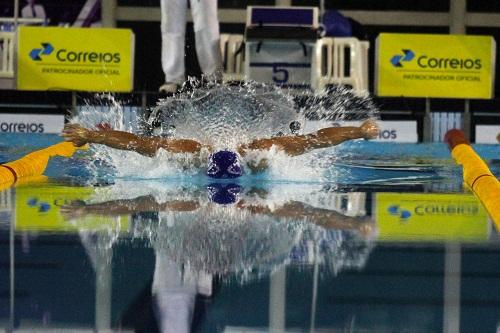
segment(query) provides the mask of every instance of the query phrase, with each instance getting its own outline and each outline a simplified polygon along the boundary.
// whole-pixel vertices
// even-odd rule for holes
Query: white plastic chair
[[[235,34],[220,34],[220,45],[223,63],[223,82],[234,81],[244,81],[243,65],[244,59],[243,35]]]
[[[313,74],[312,85],[315,90],[320,91],[324,90],[327,85],[335,84],[340,85],[349,85],[355,90],[362,94],[366,92],[368,88],[368,55],[369,43],[360,41],[356,38],[348,37],[346,38],[323,38],[317,41],[315,48],[315,54],[313,62]],[[346,50],[349,50],[349,59],[346,59]],[[347,73],[345,71],[347,60],[349,65]]]

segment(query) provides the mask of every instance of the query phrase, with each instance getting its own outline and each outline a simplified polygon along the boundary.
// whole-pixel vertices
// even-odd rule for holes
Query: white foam
[[[161,119],[166,129],[175,126],[175,131],[169,134],[176,138],[190,138],[213,146],[214,150],[223,149],[237,150],[238,145],[249,142],[257,138],[270,137],[279,133],[291,135],[289,126],[292,121],[299,121],[302,125],[302,132],[309,132],[332,125],[332,120],[344,119],[346,112],[356,111],[357,119],[370,117],[376,114],[370,99],[357,97],[348,90],[340,89],[327,96],[319,96],[315,104],[309,104],[299,114],[295,108],[292,97],[278,88],[257,84],[248,84],[240,87],[233,87],[218,85],[196,89],[192,92],[160,101],[152,113],[158,116],[162,113]],[[93,156],[114,168],[114,177],[151,179],[160,178],[191,178],[204,173],[208,159],[209,151],[204,151],[198,156],[187,154],[175,154],[160,150],[156,156],[152,158],[135,153],[108,148],[101,145],[92,145]],[[330,165],[330,160],[338,158],[336,147],[319,150],[295,157],[291,157],[275,148],[268,151],[258,151],[250,153],[244,158],[244,164],[249,161],[258,161],[264,158],[268,160],[269,170],[256,177],[278,181],[321,181],[335,182],[340,176]],[[132,132],[138,126],[123,123],[123,106],[110,95],[97,95],[97,102],[105,105],[105,112],[98,107],[92,106],[82,107],[80,113],[73,121],[91,129],[101,122],[109,124],[113,129]],[[305,122],[304,113],[315,113],[321,120],[314,122]],[[94,175],[99,174],[100,165],[90,163],[89,167]],[[363,110],[349,110],[349,107],[358,108],[364,106]]]

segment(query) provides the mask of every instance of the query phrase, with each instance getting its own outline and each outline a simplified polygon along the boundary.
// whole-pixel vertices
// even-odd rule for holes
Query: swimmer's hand
[[[368,139],[373,139],[377,137],[379,133],[379,127],[377,123],[375,121],[371,120],[366,120],[368,121],[363,122],[361,126],[360,127],[361,133],[362,131],[363,138]]]
[[[81,217],[87,215],[85,202],[84,202],[80,200],[77,200],[73,201],[68,204],[62,205],[60,208],[60,212],[63,217],[67,219],[73,219]]]
[[[66,124],[61,134],[65,141],[72,142],[75,146],[80,147],[90,142],[91,135],[95,131],[85,128],[78,124]]]
[[[262,158],[258,163],[254,161],[249,161],[247,164],[247,166],[250,170],[252,174],[257,174],[265,171],[269,168],[269,164],[267,159],[266,158]]]

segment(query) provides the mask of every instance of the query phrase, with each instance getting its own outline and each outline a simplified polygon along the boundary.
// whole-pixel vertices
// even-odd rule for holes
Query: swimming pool
[[[84,167],[92,164],[84,151],[71,159],[56,158],[49,163],[46,176],[1,192],[0,213],[0,263],[0,320],[6,329],[46,332],[79,332],[99,330],[152,332],[168,328],[181,332],[189,327],[196,332],[330,331],[419,332],[453,331],[470,332],[496,331],[500,318],[499,248],[498,236],[480,203],[462,187],[460,168],[453,163],[444,144],[395,144],[355,141],[319,153],[323,176],[317,180],[292,167],[280,178],[246,176],[236,182],[214,183],[196,174],[163,177],[121,176],[105,165],[97,165],[110,173],[93,174]],[[31,151],[61,141],[56,135],[1,134],[0,161],[13,160]],[[494,145],[475,145],[476,151],[487,161],[496,177],[500,176],[499,147]]]

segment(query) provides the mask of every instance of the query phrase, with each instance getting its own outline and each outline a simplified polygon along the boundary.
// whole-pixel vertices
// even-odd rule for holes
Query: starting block
[[[247,18],[245,35],[222,34],[220,47],[223,57],[224,73],[223,78],[224,82],[256,81],[275,85],[289,89],[293,92],[312,90],[316,92],[322,92],[332,85],[344,85],[352,88],[361,95],[365,95],[368,88],[368,55],[369,43],[353,37],[332,38],[328,37],[320,38],[318,33],[319,27],[319,10],[315,7],[266,7],[248,6],[247,11]]]
[[[315,47],[318,37],[318,8],[314,7],[264,7],[248,6],[247,11],[247,20],[245,34],[245,59],[244,70],[246,79],[261,82],[274,84],[283,88],[296,89],[309,89],[312,85],[312,71]]]

